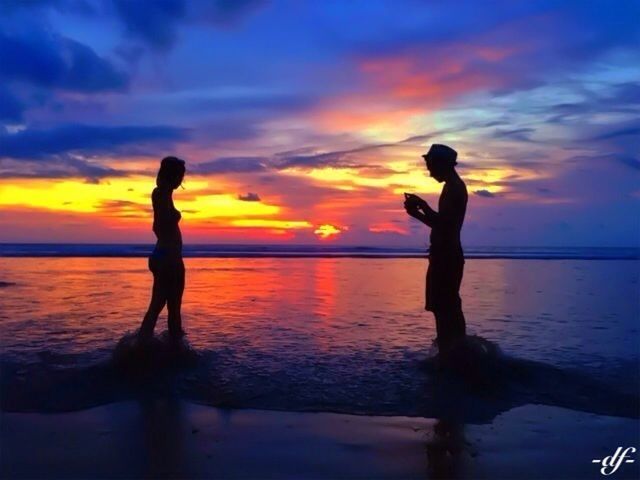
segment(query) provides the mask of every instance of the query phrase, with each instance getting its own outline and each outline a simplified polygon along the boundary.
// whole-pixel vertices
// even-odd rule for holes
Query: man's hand
[[[414,194],[405,194],[405,198],[404,207],[408,215],[426,224],[426,214],[430,209],[427,202],[418,196]]]
[[[406,210],[407,214],[414,218],[421,219],[419,218],[423,215],[422,213],[418,208],[414,207],[405,207],[405,212]]]
[[[407,214],[419,221],[426,224],[426,217],[424,212],[419,209],[419,207],[409,205],[405,207]]]
[[[415,208],[425,210],[429,209],[428,203],[420,197],[414,194],[406,194],[404,203],[405,209],[410,208]]]
[[[417,204],[407,199],[404,203],[404,207],[407,214],[415,218],[419,218],[422,214]]]

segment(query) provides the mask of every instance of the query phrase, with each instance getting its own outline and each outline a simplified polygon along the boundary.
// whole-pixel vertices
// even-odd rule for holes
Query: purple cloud
[[[43,30],[34,29],[17,34],[9,34],[0,30],[0,76],[4,81],[21,82],[38,87],[83,92],[122,91],[128,86],[129,78],[127,74],[115,68],[111,62],[97,55],[93,49],[72,39],[53,33],[47,33]]]
[[[38,129],[30,128],[13,133],[0,133],[0,157],[35,160],[40,159],[45,161],[52,156],[64,154],[93,154],[97,153],[110,154],[121,152],[120,148],[126,145],[147,144],[171,144],[186,139],[188,131],[186,129],[166,126],[123,126],[64,125],[46,129]]]

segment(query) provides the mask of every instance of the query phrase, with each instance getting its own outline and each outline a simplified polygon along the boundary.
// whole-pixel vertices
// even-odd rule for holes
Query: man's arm
[[[443,222],[443,216],[438,212],[434,210],[430,207],[425,200],[423,205],[422,203],[420,206],[421,211],[419,217],[415,217],[429,227],[432,228],[440,226]]]
[[[424,199],[416,196],[413,212],[407,212],[412,216],[431,228],[440,228],[455,224],[456,219],[459,212],[457,207],[456,196],[451,194],[454,192],[443,191],[441,210],[439,212],[432,209]]]
[[[426,221],[424,213],[423,213],[416,207],[405,207],[407,214],[416,219],[428,225]]]
[[[434,213],[432,209],[431,210],[426,201],[416,195],[411,194],[409,198],[405,201],[404,206],[407,214],[425,224],[430,227],[432,226],[430,220],[425,211],[430,210]]]

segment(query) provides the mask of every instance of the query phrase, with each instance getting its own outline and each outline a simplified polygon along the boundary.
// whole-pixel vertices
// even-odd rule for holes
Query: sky
[[[462,242],[475,246],[640,246],[640,9],[639,1],[418,1],[116,0],[0,0],[0,242],[152,243],[150,196],[161,157],[174,154],[187,162],[184,186],[174,193],[174,203],[184,216],[181,225],[186,243],[267,243],[426,246],[428,230],[402,210],[403,192],[420,193],[435,209],[442,185],[429,177],[420,155],[433,143],[444,143],[458,150],[458,169],[470,193]]]

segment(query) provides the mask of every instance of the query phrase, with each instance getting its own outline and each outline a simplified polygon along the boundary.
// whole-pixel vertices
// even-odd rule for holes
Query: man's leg
[[[459,338],[464,338],[466,335],[466,323],[464,315],[461,308],[454,312],[452,316],[453,324],[453,335],[456,339]]]
[[[451,312],[446,310],[436,310],[434,314],[436,322],[437,340],[438,350],[441,352],[447,350],[451,345],[455,337],[452,329],[453,325]]]
[[[440,348],[442,342],[444,341],[444,337],[445,335],[443,331],[442,320],[443,322],[443,317],[438,313],[434,311],[433,314],[434,314],[436,330],[436,342]]]
[[[462,259],[455,267],[454,272],[453,285],[454,291],[455,305],[452,311],[452,324],[453,336],[457,339],[466,337],[466,322],[462,308],[462,300],[460,296],[460,289],[463,276],[464,266],[464,260]]]
[[[466,334],[466,324],[462,309],[459,291],[462,279],[464,264],[464,259],[446,262],[430,261],[426,281],[426,309],[431,310],[434,314],[436,326],[437,342],[440,351],[451,346],[456,339],[464,338]]]

